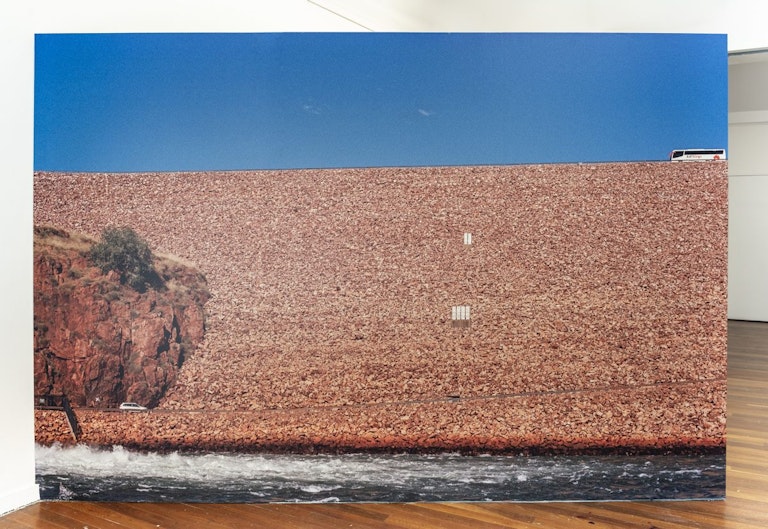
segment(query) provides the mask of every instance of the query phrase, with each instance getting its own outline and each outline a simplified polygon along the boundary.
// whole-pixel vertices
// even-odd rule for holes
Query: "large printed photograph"
[[[36,465],[42,498],[99,501],[269,502],[532,501],[724,498],[725,493],[727,277],[727,55],[725,35],[667,34],[554,34],[263,33],[257,34],[39,34],[35,39],[34,348]]]

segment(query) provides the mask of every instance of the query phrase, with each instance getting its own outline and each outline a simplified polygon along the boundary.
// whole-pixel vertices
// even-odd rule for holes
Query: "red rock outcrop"
[[[157,259],[156,267],[160,267],[165,275],[165,287],[160,290],[149,289],[143,294],[121,284],[115,271],[104,275],[88,261],[87,250],[94,241],[58,229],[37,227],[35,231],[34,257],[35,373],[35,394],[40,395],[64,394],[76,405],[111,407],[127,399],[155,407],[175,379],[187,355],[191,355],[204,336],[204,319],[203,306],[208,297],[203,276],[194,269],[167,259]]]

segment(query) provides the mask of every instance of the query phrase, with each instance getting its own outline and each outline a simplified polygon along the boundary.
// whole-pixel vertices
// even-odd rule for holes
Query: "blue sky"
[[[675,147],[727,147],[727,44],[725,35],[658,34],[551,34],[265,33],[253,34],[45,34],[35,36],[35,170],[111,172],[543,163],[603,161],[662,160]]]

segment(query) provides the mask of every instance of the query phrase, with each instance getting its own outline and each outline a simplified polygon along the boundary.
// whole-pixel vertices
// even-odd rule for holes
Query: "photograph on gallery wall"
[[[587,501],[723,498],[725,494],[727,211],[727,52],[725,35],[582,33],[280,33],[178,34],[40,34],[35,36],[34,241],[34,351],[36,474],[43,498],[100,501],[239,502]]]

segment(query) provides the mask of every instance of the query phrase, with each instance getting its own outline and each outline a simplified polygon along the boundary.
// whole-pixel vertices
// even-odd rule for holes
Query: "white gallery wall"
[[[220,0],[211,3],[197,0],[135,0],[128,2],[34,0],[0,3],[0,71],[4,72],[0,89],[0,173],[4,190],[0,196],[0,337],[0,515],[39,498],[34,478],[32,351],[32,202],[34,35],[38,33],[89,32],[150,32],[369,31],[547,31],[728,33],[730,51],[768,47],[768,39],[764,30],[763,3],[759,0],[649,0],[630,2],[607,0],[373,0]],[[768,92],[763,65],[754,70],[732,61],[731,138],[729,144],[731,163],[731,280],[731,317],[768,320],[768,299],[765,278],[757,292],[754,281],[766,271],[767,253],[759,239],[768,227],[766,200],[768,195],[767,104],[745,104],[752,92]]]
[[[36,498],[38,493],[34,483],[34,458],[32,405],[32,381],[28,374],[32,366],[32,335],[29,331],[32,323],[31,224],[32,189],[27,174],[31,170],[32,152],[32,99],[33,52],[31,35],[12,25],[7,16],[5,4],[0,4],[0,68],[3,78],[0,90],[0,174],[3,188],[0,195],[0,324],[0,400],[2,407],[0,414],[0,513]]]
[[[768,322],[768,49],[760,51],[730,54],[729,60],[729,257],[728,317],[734,319]]]

